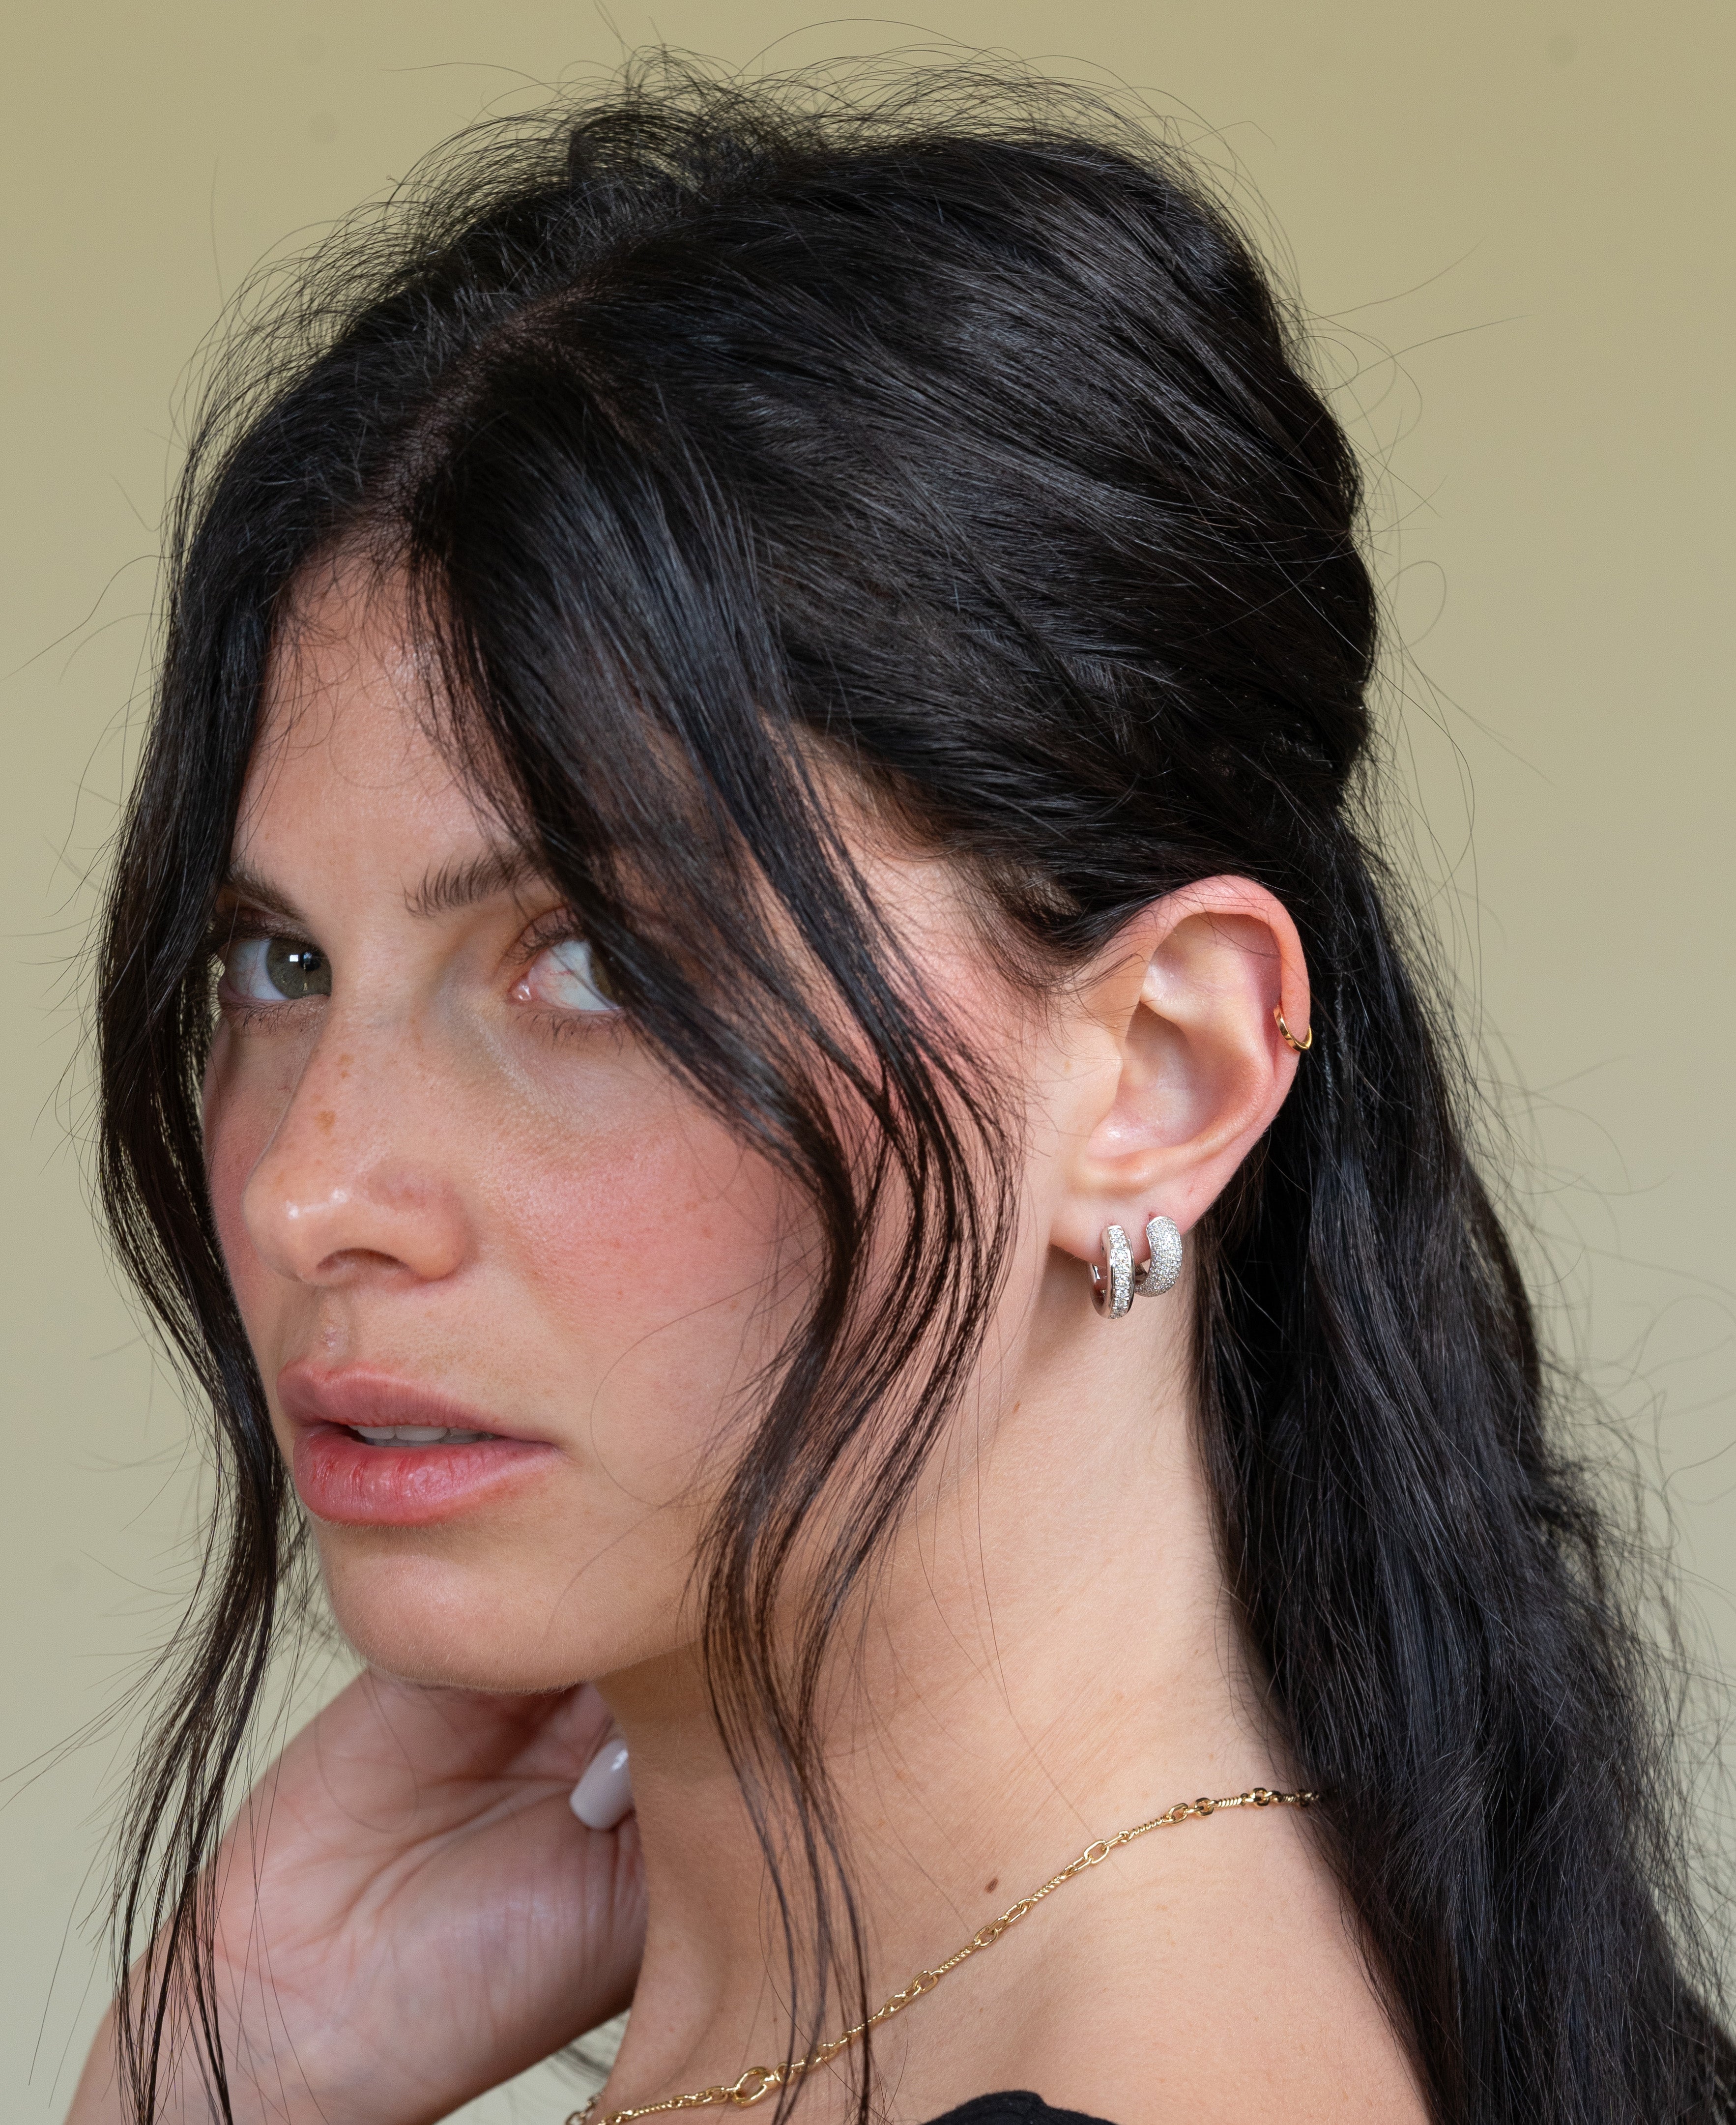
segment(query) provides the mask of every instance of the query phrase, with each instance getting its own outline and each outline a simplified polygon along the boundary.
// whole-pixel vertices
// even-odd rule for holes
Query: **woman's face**
[[[234,922],[204,1104],[209,1184],[228,1267],[342,1628],[368,1660],[401,1675],[498,1689],[554,1688],[665,1653],[691,1633],[683,1609],[700,1526],[745,1421],[743,1391],[793,1323],[802,1298],[802,1228],[768,1170],[684,1092],[587,980],[587,961],[547,882],[523,873],[426,735],[388,600],[364,601],[340,579],[312,606],[276,667],[265,730],[247,781],[224,916]]]
[[[222,1244],[282,1447],[310,1513],[338,1620],[365,1656],[396,1673],[514,1689],[555,1686],[659,1652],[675,1641],[699,1518],[722,1468],[737,1392],[788,1325],[796,1296],[779,1288],[773,1180],[672,1081],[586,980],[586,961],[547,883],[520,872],[423,731],[387,608],[346,600],[341,583],[315,605],[277,671],[266,730],[246,785],[227,908],[236,922],[205,1097],[208,1171]],[[413,1436],[367,1440],[355,1427]]]

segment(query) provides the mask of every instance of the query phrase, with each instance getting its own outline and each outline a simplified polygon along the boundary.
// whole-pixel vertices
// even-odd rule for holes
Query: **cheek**
[[[534,1130],[515,1138],[491,1181],[484,1227],[502,1234],[513,1256],[511,1280],[541,1331],[515,1336],[519,1364],[531,1363],[537,1343],[562,1373],[538,1385],[568,1402],[581,1386],[587,1444],[641,1501],[666,1501],[704,1473],[742,1408],[741,1392],[786,1336],[801,1304],[800,1241],[787,1230],[788,1206],[769,1167],[746,1154],[720,1125],[670,1091],[619,1128]]]

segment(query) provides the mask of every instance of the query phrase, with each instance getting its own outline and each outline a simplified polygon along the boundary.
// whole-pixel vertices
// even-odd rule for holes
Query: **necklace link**
[[[1320,1798],[1314,1792],[1286,1793],[1260,1785],[1230,1796],[1177,1802],[1159,1816],[1104,1838],[1095,1839],[1072,1862],[983,1927],[948,1960],[918,1972],[865,2019],[806,2055],[782,2066],[747,2068],[731,2084],[717,2084],[645,2105],[616,2109],[598,2118],[599,2093],[568,2116],[564,2125],[629,2125],[637,2119],[698,2108],[721,2106],[751,2107],[779,2089],[830,2061],[863,2035],[934,1989],[941,1979],[976,1953],[989,1947],[1056,1890],[1085,1871],[1101,1864],[1112,1853],[1153,1831],[1242,1807],[1310,1807]]]

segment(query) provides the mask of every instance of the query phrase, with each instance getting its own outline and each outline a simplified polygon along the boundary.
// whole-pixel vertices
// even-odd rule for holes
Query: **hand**
[[[213,1863],[218,1897],[218,1980],[236,2124],[425,2125],[595,2026],[629,2000],[643,1941],[644,1896],[636,1817],[605,1833],[587,1830],[571,1813],[568,1794],[609,1729],[607,1709],[588,1686],[553,1697],[500,1697],[421,1689],[363,1675],[295,1737],[250,1795]],[[86,2070],[68,2125],[95,2125],[121,2116],[105,2034]],[[207,2118],[205,2099],[190,2057],[162,2114],[166,2125]]]

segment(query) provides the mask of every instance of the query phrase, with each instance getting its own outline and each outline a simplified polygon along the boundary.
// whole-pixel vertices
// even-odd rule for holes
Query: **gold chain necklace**
[[[657,2114],[728,2104],[747,2108],[794,2079],[829,2062],[854,2042],[923,1995],[968,1958],[989,1947],[1060,1887],[1103,1861],[1112,1852],[1152,1831],[1229,1809],[1280,1806],[1306,1807],[1320,1798],[1311,1792],[1282,1793],[1261,1785],[1229,1797],[1177,1803],[1162,1814],[1089,1845],[1074,1860],[981,1929],[950,1958],[931,1968],[923,1969],[864,2020],[805,2056],[779,2066],[748,2068],[732,2084],[717,2084],[642,2106],[620,2109],[596,2118],[600,2094],[569,2115],[564,2125],[631,2125],[629,2122]]]

